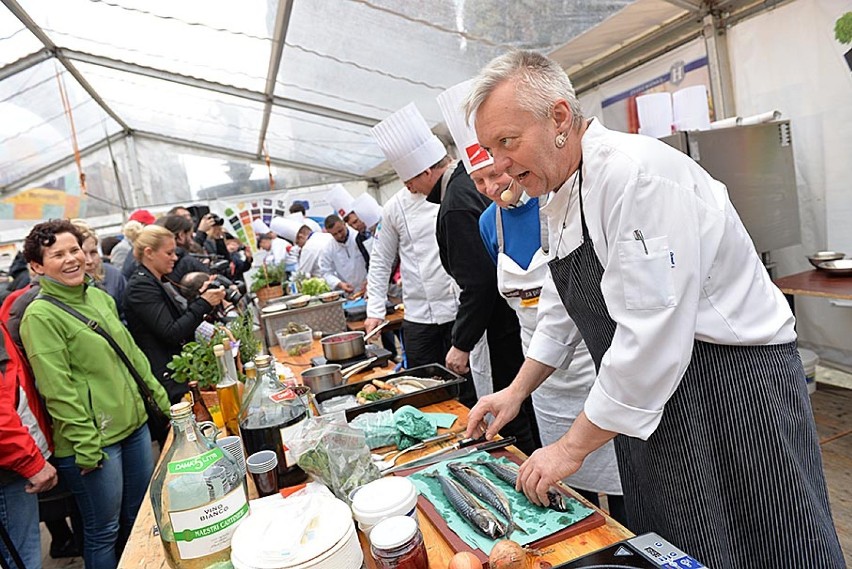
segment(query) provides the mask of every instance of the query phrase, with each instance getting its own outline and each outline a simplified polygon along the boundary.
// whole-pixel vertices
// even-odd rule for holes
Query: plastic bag
[[[388,410],[383,411],[370,413],[364,413],[354,418],[350,423],[351,426],[362,431],[365,436],[367,446],[371,449],[397,444],[399,432],[395,423],[393,411]]]
[[[349,503],[349,494],[356,488],[382,476],[373,462],[362,431],[333,419],[321,416],[308,419],[291,441],[290,449],[296,458],[297,464],[305,471],[324,484],[339,498]]]

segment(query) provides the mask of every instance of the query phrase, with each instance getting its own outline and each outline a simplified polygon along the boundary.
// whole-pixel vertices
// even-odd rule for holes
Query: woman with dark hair
[[[153,465],[146,409],[133,376],[115,351],[106,340],[56,302],[66,305],[99,325],[117,343],[153,393],[160,407],[167,412],[169,405],[165,391],[152,375],[148,361],[118,317],[114,303],[107,293],[89,284],[86,274],[81,232],[67,220],[53,220],[35,226],[24,241],[24,254],[33,271],[40,276],[41,294],[28,306],[21,323],[21,336],[41,394],[51,417],[57,470],[73,494],[83,519],[85,567],[101,569],[114,567],[131,529],[153,470]]]
[[[175,237],[171,231],[158,225],[151,225],[142,230],[134,245],[134,255],[139,265],[129,280],[125,293],[124,306],[130,332],[148,357],[155,377],[163,384],[172,402],[178,402],[188,389],[186,384],[178,383],[173,380],[167,367],[173,356],[179,354],[184,344],[193,340],[195,329],[214,308],[222,302],[226,290],[222,288],[208,288],[209,282],[202,287],[199,296],[187,304],[166,276],[172,273],[177,259]]]

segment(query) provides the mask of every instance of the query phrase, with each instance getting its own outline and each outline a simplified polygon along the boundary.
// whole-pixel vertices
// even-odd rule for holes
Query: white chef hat
[[[262,219],[258,218],[259,219],[254,219],[251,223],[251,227],[252,227],[256,235],[259,236],[270,232],[271,230]]]
[[[286,218],[297,223],[300,228],[305,225],[309,227],[313,232],[322,232],[322,228],[316,221],[311,218],[306,216],[301,212],[294,212]]]
[[[389,161],[401,180],[408,181],[438,162],[447,154],[444,145],[431,131],[414,103],[410,103],[370,129],[385,156]]]
[[[472,127],[468,125],[462,105],[465,98],[471,90],[474,80],[472,79],[455,85],[438,95],[437,101],[449,130],[458,149],[465,167],[468,174],[489,165],[493,164],[493,157],[479,145],[475,131]]]
[[[274,217],[271,221],[271,230],[284,239],[292,243],[295,243],[296,235],[303,224],[293,219],[281,217]]]
[[[382,208],[372,196],[366,193],[363,193],[353,200],[352,211],[364,222],[367,227],[371,227],[379,222],[382,216]]]
[[[331,207],[339,217],[343,218],[354,210],[352,206],[354,199],[348,191],[340,184],[334,184],[328,192],[326,196],[326,200]]]

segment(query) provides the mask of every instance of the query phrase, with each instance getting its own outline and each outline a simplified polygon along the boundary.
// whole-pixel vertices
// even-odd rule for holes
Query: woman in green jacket
[[[135,380],[114,350],[105,340],[76,317],[41,297],[51,296],[98,323],[117,342],[153,393],[160,407],[168,413],[169,404],[165,391],[152,375],[148,361],[119,319],[113,298],[87,283],[81,233],[67,220],[52,220],[35,226],[24,241],[24,254],[33,271],[41,276],[41,294],[27,308],[21,323],[21,336],[40,391],[52,419],[55,463],[62,479],[74,495],[84,521],[84,560],[87,568],[112,569],[129,534],[153,471],[153,461],[145,407]]]

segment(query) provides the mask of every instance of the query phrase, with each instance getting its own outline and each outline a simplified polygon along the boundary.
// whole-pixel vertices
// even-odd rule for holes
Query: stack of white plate
[[[236,569],[359,569],[364,559],[349,508],[344,502],[329,496],[315,494],[290,498],[270,506],[253,509],[252,514],[240,524],[232,539],[231,561]]]

